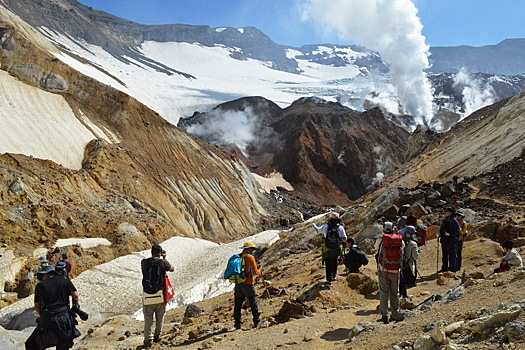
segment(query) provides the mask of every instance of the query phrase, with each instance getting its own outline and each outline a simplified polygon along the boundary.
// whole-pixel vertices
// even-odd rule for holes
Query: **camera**
[[[70,313],[75,314],[76,314],[79,316],[81,320],[85,321],[88,319],[89,315],[88,313],[80,309],[80,308],[79,304],[73,304],[70,310]]]

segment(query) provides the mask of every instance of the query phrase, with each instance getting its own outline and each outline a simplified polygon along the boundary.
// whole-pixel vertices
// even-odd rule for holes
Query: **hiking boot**
[[[146,348],[151,348],[152,344],[152,341],[148,339],[149,340],[144,340],[144,344],[143,342],[144,348],[148,349]]]
[[[382,323],[387,324],[389,323],[388,316],[382,316],[381,319],[378,320],[378,322],[384,322]]]
[[[404,320],[404,316],[403,314],[399,314],[395,317],[390,317],[390,322],[399,322]]]
[[[437,272],[439,273],[443,273],[448,271],[448,269],[444,268],[441,269]]]
[[[235,323],[234,328],[237,330],[241,329],[241,324],[239,323]]]
[[[160,340],[160,335],[155,335],[153,339],[153,342],[156,343],[160,342],[161,338]]]

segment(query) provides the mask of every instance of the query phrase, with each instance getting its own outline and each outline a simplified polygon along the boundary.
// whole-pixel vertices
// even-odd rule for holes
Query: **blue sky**
[[[253,26],[258,28],[279,44],[294,46],[300,46],[304,44],[334,43],[345,44],[350,43],[340,39],[333,33],[328,33],[313,21],[301,21],[301,4],[305,0],[124,0],[79,0],[81,3],[117,16],[145,24],[166,24],[177,23],[207,25],[214,27],[228,26],[235,27]],[[419,16],[423,25],[423,34],[426,38],[426,43],[431,46],[451,46],[464,45],[479,46],[496,44],[505,38],[525,38],[525,1],[521,0],[412,0],[419,11]]]

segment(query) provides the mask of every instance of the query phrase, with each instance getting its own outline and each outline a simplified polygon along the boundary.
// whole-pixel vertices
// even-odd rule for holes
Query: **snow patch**
[[[98,134],[93,133],[86,125],[94,126],[86,116],[81,117],[86,126],[79,120],[63,96],[44,91],[24,83],[11,76],[6,71],[0,71],[0,131],[0,153],[17,153],[44,159],[49,159],[70,169],[80,169],[84,155],[84,150],[87,143],[93,139],[103,137],[109,140],[101,129],[95,128]]]
[[[79,245],[84,248],[87,249],[99,246],[99,245],[110,246],[111,242],[104,238],[70,238],[66,239],[59,239],[52,248],[60,248],[75,245]]]

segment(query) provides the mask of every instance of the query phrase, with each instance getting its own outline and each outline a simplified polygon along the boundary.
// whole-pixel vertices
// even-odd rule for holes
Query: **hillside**
[[[179,126],[205,141],[229,147],[232,152],[241,146],[241,157],[252,172],[264,177],[277,172],[292,186],[294,195],[308,202],[327,205],[345,204],[360,197],[381,181],[382,177],[398,168],[404,161],[404,155],[407,150],[408,131],[388,120],[378,107],[364,112],[357,112],[338,103],[328,102],[311,98],[297,100],[284,110],[272,102],[260,97],[253,97],[232,101],[218,106],[208,113],[201,113],[180,121]]]

